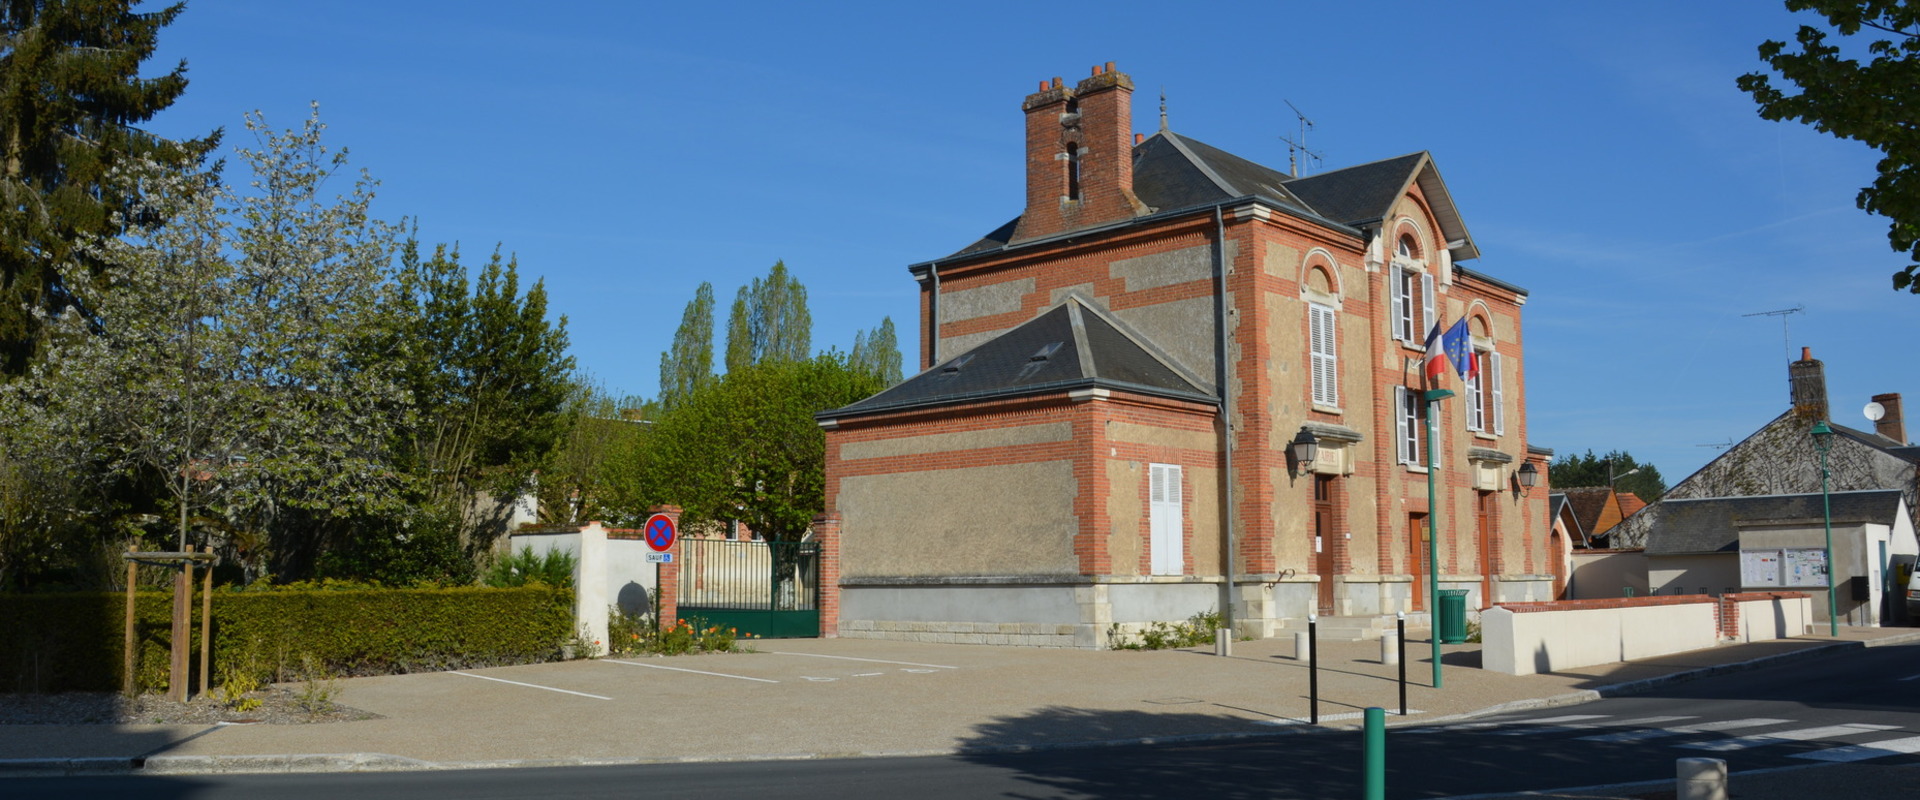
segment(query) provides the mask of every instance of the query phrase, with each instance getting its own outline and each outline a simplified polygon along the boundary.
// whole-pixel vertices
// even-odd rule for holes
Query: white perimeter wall
[[[530,548],[537,557],[555,550],[570,553],[576,560],[574,574],[576,598],[575,605],[576,628],[585,641],[602,643],[601,652],[608,637],[609,608],[616,606],[630,613],[652,613],[657,571],[654,565],[644,561],[648,548],[644,540],[610,539],[605,528],[596,522],[576,531],[515,532],[509,539],[513,553]]]
[[[1717,603],[1703,598],[1702,602],[1610,608],[1589,608],[1559,611],[1514,611],[1500,606],[1482,612],[1482,656],[1484,669],[1516,675],[1530,674],[1616,662],[1713,647],[1718,642]]]

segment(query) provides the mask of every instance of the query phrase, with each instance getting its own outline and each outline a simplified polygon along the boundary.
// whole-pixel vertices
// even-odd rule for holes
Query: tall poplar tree
[[[782,261],[777,261],[765,278],[757,278],[739,290],[729,316],[726,366],[729,373],[750,365],[775,361],[801,361],[811,358],[811,320],[805,287],[792,277]]]
[[[672,408],[698,389],[713,380],[714,291],[711,282],[703,282],[698,288],[694,299],[688,303],[669,350],[662,353],[659,374],[660,387],[658,399],[663,407]]]
[[[84,238],[117,235],[130,224],[147,228],[159,221],[139,213],[126,188],[106,179],[112,167],[136,159],[177,168],[193,167],[218,143],[218,130],[200,139],[175,143],[133,127],[171,105],[187,87],[185,61],[159,77],[141,78],[139,66],[155,52],[159,31],[181,14],[183,3],[148,12],[133,12],[137,0],[6,0],[0,3],[0,371],[20,375],[44,339],[44,325],[34,311],[53,313],[74,309],[91,318],[91,302],[77,287],[105,268],[97,256],[75,248]]]
[[[896,331],[890,317],[883,317],[882,323],[874,331],[857,331],[850,357],[850,367],[864,371],[880,379],[888,386],[898,383],[902,380],[902,357],[898,348]]]

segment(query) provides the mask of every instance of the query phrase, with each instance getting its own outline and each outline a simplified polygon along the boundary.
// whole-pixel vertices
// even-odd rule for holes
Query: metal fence
[[[811,542],[775,542],[687,538],[681,540],[682,566],[678,604],[683,608],[784,611],[816,611],[818,606],[819,544]]]

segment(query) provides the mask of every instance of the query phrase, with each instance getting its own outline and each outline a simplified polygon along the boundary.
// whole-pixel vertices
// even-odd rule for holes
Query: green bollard
[[[1364,796],[1367,800],[1384,800],[1386,760],[1385,755],[1385,710],[1378,707],[1370,707],[1364,710],[1364,757],[1365,761]]]

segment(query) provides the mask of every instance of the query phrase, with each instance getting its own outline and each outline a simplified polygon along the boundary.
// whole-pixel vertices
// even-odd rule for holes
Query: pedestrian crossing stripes
[[[1785,731],[1781,731],[1709,742],[1701,742],[1678,745],[1676,747],[1716,752],[1728,752],[1781,743],[1832,738],[1852,734],[1896,729],[1900,726],[1873,724],[1843,724]]]
[[[1656,728],[1584,737],[1580,737],[1580,741],[1590,741],[1614,743],[1628,743],[1696,733],[1717,732],[1745,728],[1790,723],[1791,720],[1768,718],[1747,718],[1667,728]]]
[[[1466,733],[1490,736],[1535,736],[1612,729],[1591,735],[1572,737],[1572,741],[1624,744],[1725,732],[1728,737],[1703,740],[1695,739],[1671,744],[1673,748],[1719,753],[1731,753],[1771,746],[1864,736],[1899,730],[1900,725],[1868,723],[1844,723],[1778,730],[1759,730],[1764,728],[1793,725],[1795,720],[1761,717],[1687,723],[1698,717],[1671,715],[1620,719],[1611,715],[1577,714],[1529,719],[1508,718],[1503,720],[1402,729],[1401,733]],[[1920,735],[1857,743],[1834,742],[1820,749],[1789,754],[1793,758],[1834,763],[1842,763],[1894,756],[1920,754]]]
[[[1877,758],[1892,755],[1912,754],[1920,751],[1920,736],[1858,745],[1850,745],[1807,753],[1794,754],[1795,758],[1841,763]]]

